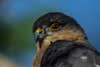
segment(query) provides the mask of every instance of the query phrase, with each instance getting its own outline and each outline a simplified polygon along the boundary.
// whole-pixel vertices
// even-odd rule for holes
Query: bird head
[[[49,44],[58,40],[63,40],[61,39],[71,41],[76,40],[78,40],[76,41],[83,39],[84,40],[88,39],[87,38],[83,30],[80,26],[81,25],[77,24],[77,22],[71,17],[59,12],[50,12],[52,13],[48,13],[42,16],[34,23],[33,27],[33,31],[35,39],[35,42],[38,43],[39,43],[39,45],[40,49],[43,45],[44,44],[46,43],[46,46],[48,44],[49,46]]]

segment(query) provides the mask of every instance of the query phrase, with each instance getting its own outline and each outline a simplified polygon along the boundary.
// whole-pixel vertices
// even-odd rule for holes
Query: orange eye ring
[[[50,30],[53,30],[51,31],[55,30],[59,30],[61,27],[62,26],[58,23],[54,23],[50,26]]]

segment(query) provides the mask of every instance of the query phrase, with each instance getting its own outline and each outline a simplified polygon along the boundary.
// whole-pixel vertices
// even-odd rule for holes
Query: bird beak
[[[36,32],[35,35],[35,41],[36,43],[39,42],[39,46],[41,49],[41,47],[43,40],[44,37],[43,34]]]
[[[35,31],[35,40],[36,42],[40,40],[42,37],[43,39],[43,34],[39,32],[43,31],[39,28]]]
[[[39,41],[40,35],[37,31],[35,34],[35,40],[36,42]]]
[[[34,32],[39,33],[41,32],[41,29],[39,28]]]

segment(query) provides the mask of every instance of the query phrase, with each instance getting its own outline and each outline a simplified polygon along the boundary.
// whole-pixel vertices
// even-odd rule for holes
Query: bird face
[[[55,31],[57,33],[59,31],[63,31],[64,25],[58,22],[51,22],[53,23],[48,26],[44,25],[43,25],[41,29],[40,27],[35,30],[35,34],[36,40],[35,38],[36,42],[40,42],[41,39],[45,39],[43,38],[47,36],[52,36],[53,33],[54,35]]]
[[[75,20],[68,16],[63,15],[65,14],[59,13],[49,13],[41,17],[35,22],[33,28],[33,32],[35,33],[34,37],[35,35],[35,42],[38,43],[39,43],[39,45],[40,49],[42,45],[43,46],[45,43],[46,45],[51,43],[57,40],[63,40],[61,39],[66,40],[77,40],[84,39],[86,37],[83,33],[82,27],[81,29],[80,27],[76,22]]]

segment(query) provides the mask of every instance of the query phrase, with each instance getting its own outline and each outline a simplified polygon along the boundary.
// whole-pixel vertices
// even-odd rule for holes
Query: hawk
[[[64,14],[60,12],[50,12],[52,13],[48,13],[42,16],[38,19],[37,20],[34,24],[33,27],[34,39],[35,43],[37,50],[36,48],[36,53],[34,57],[32,67],[95,67],[99,65],[100,63],[100,55],[99,51],[97,51],[95,47],[94,47],[90,44],[86,35],[84,31],[81,27],[77,22],[76,20],[71,17]]]

